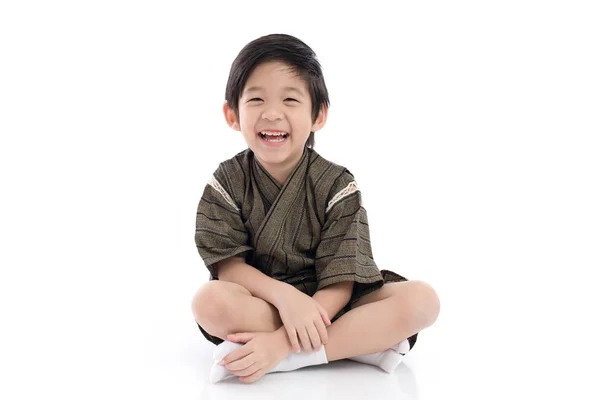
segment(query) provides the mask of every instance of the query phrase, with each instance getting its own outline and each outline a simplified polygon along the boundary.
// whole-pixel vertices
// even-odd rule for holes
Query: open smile
[[[262,141],[266,142],[268,144],[279,144],[285,142],[289,137],[289,133],[281,131],[263,131],[259,132],[259,137],[260,137]]]

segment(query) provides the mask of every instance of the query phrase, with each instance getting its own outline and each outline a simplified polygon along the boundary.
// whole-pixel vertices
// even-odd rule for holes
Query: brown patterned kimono
[[[274,279],[286,282],[310,296],[326,286],[343,281],[355,281],[351,302],[333,318],[332,322],[348,311],[359,298],[389,282],[405,281],[405,278],[391,271],[379,270],[372,256],[366,210],[362,206],[360,193],[353,176],[347,169],[326,160],[309,148],[305,148],[302,158],[282,187],[260,164],[249,149],[220,164],[204,191],[198,207],[195,238],[198,251],[209,271],[211,280],[218,279],[215,263],[232,256],[244,256],[246,262]],[[207,339],[216,344],[223,341],[208,334],[198,325]],[[416,335],[409,339],[412,346],[416,340]]]

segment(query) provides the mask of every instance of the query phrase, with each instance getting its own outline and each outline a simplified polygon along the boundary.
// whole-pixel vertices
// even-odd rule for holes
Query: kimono
[[[378,269],[372,254],[367,216],[356,181],[350,171],[323,158],[311,148],[305,148],[301,159],[282,187],[260,164],[250,149],[241,152],[232,158],[221,163],[205,188],[197,209],[195,239],[198,251],[210,274],[209,280],[218,279],[217,262],[233,256],[244,257],[247,263],[270,277],[287,283],[310,296],[326,286],[343,281],[355,281],[350,302],[333,318],[332,322],[351,309],[358,299],[390,282],[399,282],[407,279],[391,271]],[[218,344],[223,340],[210,335],[198,324],[201,331],[209,341]],[[408,340],[412,346],[416,340],[416,335]]]

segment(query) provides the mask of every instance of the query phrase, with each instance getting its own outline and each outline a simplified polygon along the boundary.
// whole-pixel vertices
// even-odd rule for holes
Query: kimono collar
[[[272,201],[267,196],[275,191],[269,191],[269,188],[279,187],[279,185],[275,186],[275,181],[253,156],[253,168],[255,171],[256,184],[261,194],[271,204],[265,207],[266,213],[262,219],[260,226],[257,230],[254,241],[256,249],[266,249],[273,246],[274,240],[273,233],[281,230],[282,221],[285,221],[293,208],[297,207],[297,200],[301,192],[305,187],[309,161],[309,149],[305,147],[301,158],[296,166],[290,174],[283,186],[280,187],[278,192]],[[267,272],[271,266],[267,266]]]
[[[290,181],[299,173],[298,169],[308,160],[309,149],[305,147],[302,155],[297,165],[291,172],[283,186],[279,184],[275,178],[263,167],[253,154],[252,161],[252,169],[261,193],[271,205],[276,200],[282,189],[290,185]]]

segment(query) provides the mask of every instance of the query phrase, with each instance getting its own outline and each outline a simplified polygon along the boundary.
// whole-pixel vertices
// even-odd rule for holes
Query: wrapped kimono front
[[[328,161],[309,148],[305,148],[302,158],[282,187],[259,163],[252,151],[248,149],[221,163],[204,190],[197,212],[195,239],[198,251],[210,273],[210,280],[218,279],[217,262],[233,256],[244,257],[247,263],[270,277],[287,283],[310,296],[326,286],[343,281],[355,281],[351,301],[333,318],[332,322],[349,310],[358,299],[390,282],[406,281],[405,278],[391,271],[379,270],[373,259],[366,211],[362,205],[360,192],[352,174],[345,168]],[[198,324],[204,336],[213,343],[218,344],[223,340],[209,334]],[[415,335],[409,339],[411,346],[417,341]]]

